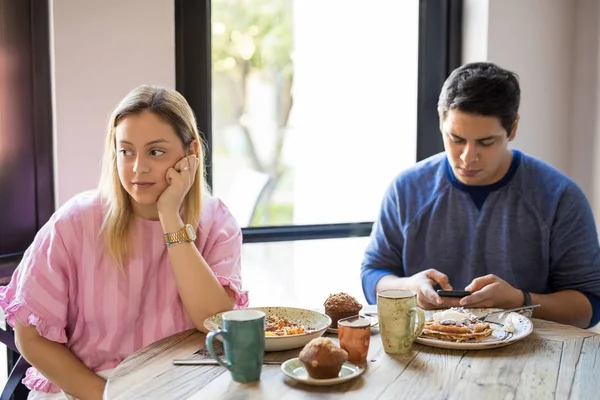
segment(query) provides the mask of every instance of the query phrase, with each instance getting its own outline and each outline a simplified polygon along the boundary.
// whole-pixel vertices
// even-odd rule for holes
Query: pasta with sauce
[[[285,318],[278,317],[273,315],[271,315],[266,318],[265,336],[269,337],[278,336],[285,336],[302,334],[311,331],[311,329],[307,328],[303,325],[294,323]]]

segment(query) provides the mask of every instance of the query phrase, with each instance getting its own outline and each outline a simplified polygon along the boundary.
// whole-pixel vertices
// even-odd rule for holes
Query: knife
[[[498,310],[498,311],[491,312],[478,318],[481,319],[486,318],[491,315],[502,313],[506,313],[523,310],[531,309],[536,308],[540,306],[540,304],[533,304],[531,305],[518,307],[514,308]],[[378,317],[378,313],[376,312],[366,312],[362,314],[366,315],[364,316],[374,317]]]
[[[220,365],[216,360],[212,359],[173,359],[173,365]],[[283,361],[264,361],[263,364],[266,365],[281,365]]]

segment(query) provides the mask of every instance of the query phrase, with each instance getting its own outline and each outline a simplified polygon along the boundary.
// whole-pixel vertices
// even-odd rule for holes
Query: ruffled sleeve
[[[228,287],[234,292],[235,298],[235,308],[246,308],[248,305],[248,292],[242,289],[241,268],[242,233],[240,228],[235,219],[226,206],[220,200],[212,198],[211,200],[218,202],[212,211],[213,222],[208,231],[204,233],[206,236],[206,245],[202,254],[204,258],[213,271],[219,281],[224,287]]]
[[[41,336],[49,340],[60,343],[67,343],[66,327],[67,323],[68,299],[68,277],[69,259],[57,219],[53,217],[37,234],[31,246],[27,249],[21,262],[15,271],[9,284],[0,288],[0,305],[4,310],[8,324],[14,327],[16,321],[25,326],[34,325]],[[33,389],[43,391],[57,391],[57,388],[35,370],[30,368],[24,381],[27,386]]]

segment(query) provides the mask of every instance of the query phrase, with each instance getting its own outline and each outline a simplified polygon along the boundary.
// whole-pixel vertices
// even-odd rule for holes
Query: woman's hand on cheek
[[[189,191],[194,181],[196,172],[199,166],[199,162],[196,156],[192,155],[183,158],[175,164],[175,166],[167,170],[165,178],[168,186],[159,197],[157,201],[157,207],[160,215],[171,214],[178,214],[186,195]]]

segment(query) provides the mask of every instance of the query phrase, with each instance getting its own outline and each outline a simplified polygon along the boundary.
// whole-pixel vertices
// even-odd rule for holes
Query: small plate
[[[364,372],[364,368],[349,362],[344,363],[338,377],[329,379],[315,379],[310,377],[303,363],[297,358],[286,360],[281,366],[281,370],[289,377],[297,381],[308,385],[317,386],[326,386],[338,384],[351,380],[359,376]]]
[[[487,320],[491,322],[504,323],[509,319],[514,323],[514,332],[507,332],[499,325],[491,323],[490,326],[493,330],[492,334],[488,337],[484,339],[470,342],[457,342],[429,337],[422,335],[417,338],[416,342],[421,344],[439,348],[469,350],[484,350],[502,347],[509,345],[528,336],[533,330],[533,323],[526,316],[516,312],[510,312],[508,315],[498,314],[492,316]],[[476,308],[468,310],[478,316],[482,316],[490,312],[501,310],[494,308]],[[441,310],[424,311],[425,312],[426,319],[430,319],[432,314]]]

